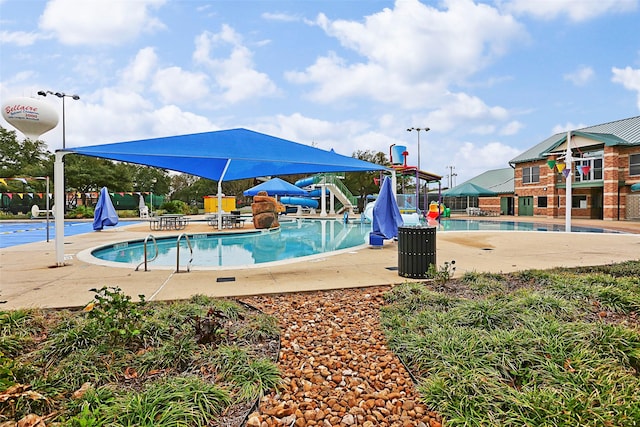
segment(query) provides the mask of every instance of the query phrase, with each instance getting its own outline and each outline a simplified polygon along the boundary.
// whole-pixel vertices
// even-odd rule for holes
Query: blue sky
[[[0,0],[0,96],[3,102],[14,97],[37,97],[39,89],[80,95],[78,102],[66,97],[66,142],[69,147],[242,127],[345,154],[368,149],[388,153],[390,144],[407,145],[410,165],[417,165],[417,133],[405,131],[409,127],[431,127],[420,135],[421,168],[446,177],[454,165],[456,185],[486,170],[507,167],[510,159],[556,132],[640,115],[640,0],[502,0],[475,2],[470,0],[420,1],[346,0],[249,1],[155,0]],[[41,136],[51,151],[62,147],[62,130],[61,126]],[[61,112],[61,99],[50,96],[44,99]],[[2,126],[13,129],[1,119]]]

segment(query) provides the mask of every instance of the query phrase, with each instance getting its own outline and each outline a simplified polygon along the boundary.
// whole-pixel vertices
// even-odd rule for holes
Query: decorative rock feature
[[[382,296],[389,287],[379,287],[296,294],[258,296],[249,298],[247,302],[278,318],[282,332],[282,342],[279,365],[285,383],[263,399],[258,412],[251,414],[250,420],[261,427],[280,426],[394,426],[406,426],[431,427],[440,426],[441,418],[421,403],[409,375],[400,361],[386,346],[386,341],[379,324],[379,309],[384,303]]]
[[[266,191],[260,191],[257,195],[253,197],[252,210],[254,227],[257,229],[262,229],[275,228],[279,226],[278,217],[278,204],[275,198],[269,197]]]

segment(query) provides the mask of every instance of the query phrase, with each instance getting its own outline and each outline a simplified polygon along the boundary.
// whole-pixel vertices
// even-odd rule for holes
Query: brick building
[[[640,116],[579,129],[571,132],[570,146],[573,159],[571,197],[572,217],[611,220],[640,219],[640,192],[633,192],[631,187],[637,188],[640,181]],[[511,160],[510,164],[514,171],[514,214],[520,216],[534,216],[561,217],[565,215],[566,197],[566,172],[567,133],[559,133],[554,135]],[[494,203],[489,199],[480,201],[480,208],[485,203]]]

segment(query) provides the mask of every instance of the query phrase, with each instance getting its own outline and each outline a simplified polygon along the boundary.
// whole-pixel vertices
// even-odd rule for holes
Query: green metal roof
[[[457,188],[467,183],[471,183],[500,194],[509,193],[514,193],[514,169],[510,167],[506,168],[491,170],[485,172],[475,177],[468,180],[457,186]]]
[[[637,116],[629,118],[574,130],[572,134],[582,136],[593,140],[606,146],[611,146],[624,145],[631,146],[640,145],[640,116]],[[552,136],[512,159],[509,163],[514,164],[532,161],[543,160],[547,157],[544,154],[549,152],[561,144],[566,141],[566,131]]]

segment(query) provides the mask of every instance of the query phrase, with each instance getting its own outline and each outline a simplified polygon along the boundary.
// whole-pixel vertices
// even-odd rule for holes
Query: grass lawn
[[[382,322],[390,347],[405,363],[418,383],[422,401],[442,414],[447,426],[639,426],[640,419],[640,261],[616,265],[576,269],[558,269],[546,271],[528,271],[512,274],[466,274],[460,278],[439,280],[429,283],[407,283],[396,287],[386,295],[387,306],[382,309]]]
[[[187,301],[158,303],[131,302],[118,288],[95,289],[95,299],[82,310],[20,310],[0,312],[0,424],[14,425],[19,420],[30,426],[40,426],[39,422],[81,427],[98,426],[150,426],[239,425],[262,393],[277,386],[281,378],[276,363],[279,347],[279,331],[276,319],[233,301],[196,296]]]

